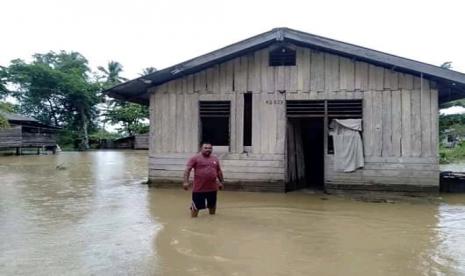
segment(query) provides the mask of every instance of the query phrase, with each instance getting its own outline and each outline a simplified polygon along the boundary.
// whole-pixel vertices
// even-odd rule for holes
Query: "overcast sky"
[[[454,70],[465,72],[464,1],[396,1],[332,1],[328,0],[312,1],[241,1],[204,1],[200,0],[182,1],[116,0],[109,1],[87,0],[2,0],[0,7],[0,65],[8,66],[10,59],[19,58],[28,60],[33,53],[44,53],[50,50],[78,51],[88,59],[93,70],[111,60],[119,61],[124,67],[123,77],[136,78],[143,68],[151,66],[161,69],[277,27],[287,27],[339,40],[436,65],[452,60]]]

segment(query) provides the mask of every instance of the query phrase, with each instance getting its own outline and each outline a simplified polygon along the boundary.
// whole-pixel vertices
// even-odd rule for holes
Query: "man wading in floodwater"
[[[184,173],[183,189],[188,190],[190,173],[193,168],[194,170],[194,177],[192,197],[191,214],[192,217],[197,217],[199,210],[208,208],[210,215],[214,215],[216,211],[217,191],[218,189],[222,190],[224,187],[223,180],[223,176],[218,158],[211,155],[212,149],[212,144],[204,142],[202,144],[200,153],[190,158],[186,166]],[[218,178],[219,184],[217,181]]]

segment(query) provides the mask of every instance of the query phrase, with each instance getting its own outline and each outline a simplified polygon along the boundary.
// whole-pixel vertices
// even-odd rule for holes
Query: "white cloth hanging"
[[[330,134],[333,138],[334,152],[334,170],[340,172],[352,172],[364,166],[363,145],[359,131],[362,131],[362,119],[334,119],[331,123],[330,127],[331,129]]]

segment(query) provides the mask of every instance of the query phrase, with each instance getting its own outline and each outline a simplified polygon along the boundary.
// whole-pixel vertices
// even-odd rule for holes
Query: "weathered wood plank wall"
[[[149,134],[137,134],[139,135],[135,135],[134,148],[135,149],[148,149],[149,147]],[[181,144],[182,146],[182,143]]]
[[[438,147],[438,91],[426,79],[340,56],[302,47],[295,47],[297,55],[297,66],[273,67],[268,66],[268,48],[214,66],[203,71],[174,80],[152,89],[151,104],[150,177],[154,179],[180,179],[183,164],[168,164],[176,167],[160,167],[158,162],[173,160],[172,155],[182,154],[182,159],[196,152],[199,144],[198,100],[231,100],[230,132],[230,152],[221,155],[226,162],[227,178],[231,179],[256,181],[260,180],[283,181],[285,174],[286,100],[339,99],[363,99],[363,139],[367,166],[356,173],[336,173],[332,168],[332,155],[326,155],[325,182],[330,183],[350,183],[367,184],[388,183],[430,185],[438,185],[438,167],[437,163]],[[244,154],[243,139],[243,93],[253,93],[252,143],[251,152]],[[260,167],[260,162],[267,164],[269,155],[280,160],[279,166]],[[250,160],[254,162],[253,168],[243,163]]]
[[[11,127],[13,128],[8,128],[0,129],[0,148],[2,148],[21,147],[21,138],[22,134],[21,131],[21,127]]]

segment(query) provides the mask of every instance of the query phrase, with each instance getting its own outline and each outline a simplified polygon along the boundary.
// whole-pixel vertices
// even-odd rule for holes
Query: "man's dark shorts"
[[[213,191],[211,192],[193,192],[192,195],[192,210],[199,210],[207,208],[216,208],[217,195],[217,191]]]

